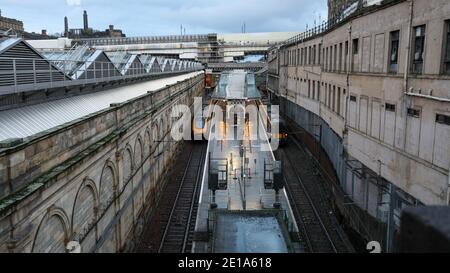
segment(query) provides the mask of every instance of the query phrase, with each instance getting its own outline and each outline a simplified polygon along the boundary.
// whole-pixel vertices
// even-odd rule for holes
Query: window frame
[[[355,38],[353,39],[352,40],[352,54],[354,55],[358,55],[359,53],[359,38]]]
[[[413,35],[411,57],[411,73],[416,74],[424,74],[424,68],[426,48],[426,37],[427,29],[426,24],[421,24],[423,25],[418,25],[413,27]],[[416,60],[416,54],[418,54],[417,50],[418,40],[420,36],[421,50],[420,60]],[[417,31],[419,28],[423,28],[423,35],[419,36],[417,36]],[[420,64],[420,72],[418,68]]]
[[[389,53],[388,60],[389,64],[388,65],[388,69],[389,73],[395,74],[399,73],[398,72],[400,53],[400,43],[401,31],[399,30],[394,30],[389,33]],[[394,41],[395,41],[397,42],[396,47],[397,52],[396,53],[396,60],[394,61],[392,60],[393,54],[394,45]],[[397,35],[396,40],[394,40],[393,35],[393,34],[397,33]],[[394,72],[393,65],[397,65]]]
[[[446,19],[448,20],[444,20],[444,32],[443,45],[442,64],[442,74],[445,75],[450,75],[450,19]]]
[[[385,105],[385,111],[394,112],[395,114],[396,110],[396,104],[386,102]]]

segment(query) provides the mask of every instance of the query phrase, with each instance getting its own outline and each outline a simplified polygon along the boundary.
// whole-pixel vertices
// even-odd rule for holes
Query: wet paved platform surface
[[[217,225],[214,234],[214,240],[213,253],[288,253],[288,248],[286,243],[278,220],[275,216],[239,213],[228,214],[226,213],[217,213]]]

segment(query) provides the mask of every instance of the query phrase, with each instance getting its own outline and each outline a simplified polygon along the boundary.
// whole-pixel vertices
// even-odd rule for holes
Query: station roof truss
[[[107,52],[91,48],[87,45],[74,45],[70,50],[48,50],[39,52],[24,40],[19,38],[0,38],[0,96],[28,92],[87,84],[119,80],[130,77],[142,77],[151,74],[167,74],[203,69],[203,64],[194,61],[191,67],[187,67],[184,61],[149,55],[139,55],[125,51]]]
[[[172,64],[169,59],[166,59],[161,57],[160,59],[159,57],[159,61],[161,65],[161,68],[162,72],[168,72],[172,71]]]
[[[44,53],[45,57],[48,59],[74,80],[81,79],[86,79],[101,78],[106,76],[111,77],[115,77],[123,75],[116,67],[108,56],[102,50],[90,50],[84,47],[80,47],[71,52],[50,52]]]
[[[50,62],[42,55],[24,40],[20,38],[7,38],[5,39],[0,39],[0,86],[24,85],[27,84],[31,85],[51,81],[63,81],[68,79],[62,71],[56,66]]]
[[[144,66],[145,69],[147,73],[157,73],[162,72],[161,66],[159,62],[157,57],[149,55],[143,55],[139,56],[140,60]]]
[[[145,70],[144,66],[137,55],[135,54],[131,54],[127,52],[123,51],[119,51],[115,52],[107,53],[108,56],[116,67],[120,72],[121,74],[126,76],[141,73]]]

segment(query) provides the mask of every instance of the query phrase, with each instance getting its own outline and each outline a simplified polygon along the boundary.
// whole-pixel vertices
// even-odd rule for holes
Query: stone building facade
[[[336,205],[347,218],[348,224],[358,231],[366,240],[392,241],[402,208],[417,205],[450,205],[450,80],[450,3],[446,0],[399,0],[366,9],[319,34],[272,49],[269,54],[268,89],[280,98],[282,111],[304,129],[321,144],[334,168],[338,179],[333,183]],[[318,125],[323,126],[321,133]]]
[[[360,0],[328,0],[328,18],[330,19],[334,18],[339,17],[343,10],[344,10],[351,4],[355,2],[357,2]]]
[[[0,12],[0,29],[6,29],[4,30],[12,29],[20,33],[24,31],[24,29],[23,22],[22,21],[10,18],[4,17],[1,14],[1,10]]]
[[[7,186],[0,198],[0,252],[65,252],[69,242],[79,242],[82,252],[116,252],[127,251],[133,247],[130,243],[141,233],[145,218],[155,206],[165,182],[164,178],[180,147],[181,142],[174,143],[170,136],[171,125],[174,120],[171,116],[171,108],[177,104],[192,105],[194,98],[204,91],[204,74],[200,73],[188,79],[118,105],[112,105],[107,109],[39,135],[15,147],[0,149],[0,183]]]

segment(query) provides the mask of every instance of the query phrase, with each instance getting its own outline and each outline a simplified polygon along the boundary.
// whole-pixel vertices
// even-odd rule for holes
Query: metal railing
[[[199,63],[190,62],[191,66],[182,66],[181,70],[161,72],[148,71],[145,67],[139,63],[135,63],[129,66],[127,70],[122,72],[116,67],[124,67],[126,63],[118,63],[95,61],[65,60],[52,60],[28,58],[14,58],[0,57],[0,95],[4,95],[22,92],[34,91],[44,89],[81,85],[92,84],[136,78],[153,76],[158,77],[166,75],[187,73],[202,70],[203,66]]]
[[[375,5],[382,5],[390,3],[400,2],[404,0],[385,0],[381,1],[371,0],[354,0],[347,5],[340,13],[340,14],[326,21],[324,21],[320,24],[297,35],[288,39],[282,43],[282,46],[286,46],[300,42],[304,41],[317,36],[326,32],[342,22],[351,16],[358,14],[367,7]]]
[[[74,39],[74,41],[87,44],[91,46],[108,45],[136,44],[155,43],[160,43],[183,42],[211,42],[209,35],[169,35],[167,36],[157,36],[135,37],[108,38],[84,38]]]

